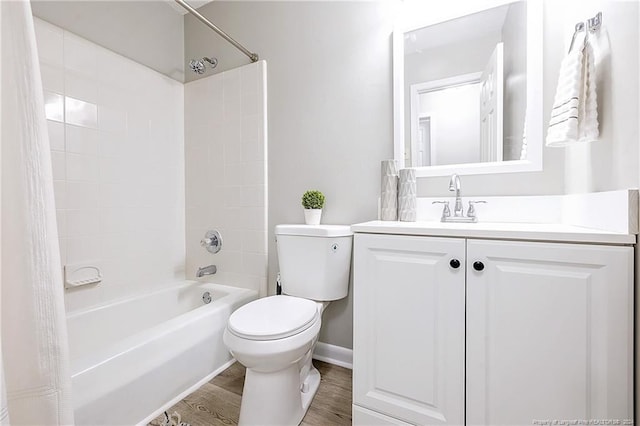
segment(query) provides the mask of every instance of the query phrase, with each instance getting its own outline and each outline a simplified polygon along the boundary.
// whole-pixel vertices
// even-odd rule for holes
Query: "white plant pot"
[[[319,225],[321,220],[322,209],[304,209],[305,221],[306,225]]]

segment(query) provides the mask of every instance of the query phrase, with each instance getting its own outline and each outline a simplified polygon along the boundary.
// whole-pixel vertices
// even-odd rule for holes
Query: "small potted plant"
[[[315,190],[308,190],[303,194],[302,199],[302,206],[304,207],[305,221],[306,225],[319,225],[321,219],[322,209],[324,206],[325,201],[325,197],[322,192]]]

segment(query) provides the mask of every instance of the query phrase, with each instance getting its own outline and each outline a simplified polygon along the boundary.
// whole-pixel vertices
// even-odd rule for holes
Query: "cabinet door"
[[[411,424],[464,424],[464,312],[465,244],[463,239],[434,238],[386,235],[356,234],[354,258],[354,403]],[[460,264],[456,269],[449,264],[452,259],[459,260]]]
[[[626,247],[469,240],[467,248],[467,425],[532,425],[541,420],[586,420],[619,419],[624,424],[624,419],[632,419],[632,352],[633,248]],[[477,261],[483,262],[484,269],[478,272],[472,265]]]

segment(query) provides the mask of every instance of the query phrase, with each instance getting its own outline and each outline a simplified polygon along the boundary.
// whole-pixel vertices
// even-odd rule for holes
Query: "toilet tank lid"
[[[314,236],[323,237],[335,237],[352,236],[351,225],[315,225],[293,224],[282,224],[280,225],[276,225],[275,230],[276,235]]]

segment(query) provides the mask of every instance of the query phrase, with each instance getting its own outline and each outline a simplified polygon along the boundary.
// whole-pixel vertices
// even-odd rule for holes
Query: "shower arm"
[[[196,10],[183,0],[175,0],[176,4],[177,3],[203,23],[239,50],[249,57],[252,62],[257,62],[259,58],[256,53],[251,52],[211,22]]]

